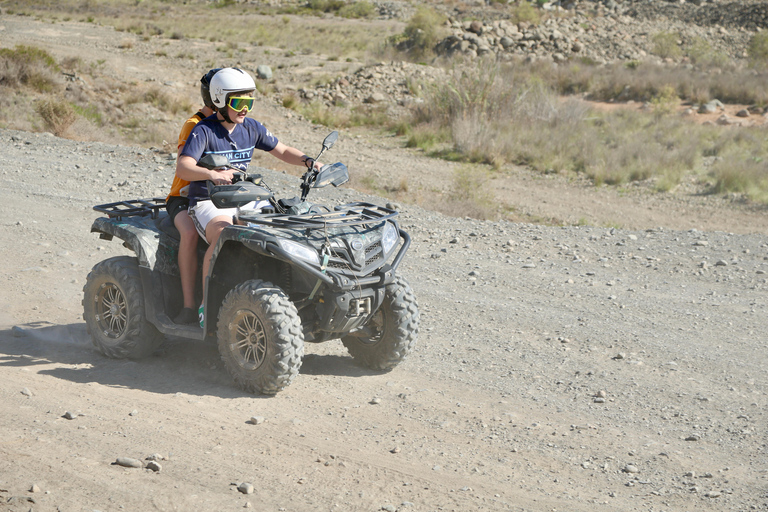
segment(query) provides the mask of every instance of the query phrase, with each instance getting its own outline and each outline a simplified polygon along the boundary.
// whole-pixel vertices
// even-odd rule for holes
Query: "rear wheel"
[[[229,292],[223,302],[218,316],[218,347],[224,364],[238,386],[249,392],[272,395],[288,386],[298,374],[304,351],[304,339],[299,315],[294,305],[279,287],[261,280],[251,280],[239,285]]]
[[[83,297],[84,319],[94,345],[102,354],[112,358],[126,358],[137,359],[149,356],[162,344],[163,336],[155,327],[146,320],[143,289],[136,259],[127,255],[104,260],[93,267],[86,280]]]
[[[342,338],[342,342],[354,359],[361,365],[376,370],[390,370],[400,363],[412,350],[417,339],[419,324],[419,315],[418,306],[412,289],[404,278],[398,276],[386,288],[384,301],[368,323],[359,331]]]

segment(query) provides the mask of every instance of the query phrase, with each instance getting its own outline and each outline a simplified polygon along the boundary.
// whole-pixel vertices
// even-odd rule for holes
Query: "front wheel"
[[[398,276],[386,287],[384,301],[368,323],[359,331],[342,338],[342,342],[354,359],[360,364],[373,370],[390,370],[400,363],[411,352],[417,339],[419,324],[419,311],[415,296],[410,286],[404,278]]]
[[[163,340],[162,334],[150,323],[146,320],[143,288],[136,259],[128,256],[121,256],[105,260],[95,265],[87,277],[83,290],[84,294],[83,303],[84,312],[83,316],[95,347],[103,354],[112,358],[125,358],[138,359],[149,356],[159,347]]]
[[[251,280],[240,284],[228,293],[223,302],[218,316],[218,347],[224,364],[238,386],[249,392],[272,395],[288,386],[297,375],[302,361],[304,349],[304,339],[299,315],[294,305],[279,287],[261,280]]]

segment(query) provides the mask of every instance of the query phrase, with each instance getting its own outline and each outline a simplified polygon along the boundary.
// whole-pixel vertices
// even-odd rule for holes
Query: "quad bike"
[[[397,270],[410,244],[410,236],[399,227],[394,210],[362,202],[345,204],[332,209],[305,202],[310,189],[346,183],[350,177],[345,165],[338,163],[307,171],[302,178],[301,197],[278,200],[259,174],[241,174],[234,184],[215,186],[208,182],[211,199],[217,207],[237,208],[233,226],[225,228],[216,244],[202,300],[206,314],[203,327],[175,324],[171,318],[183,307],[177,258],[180,236],[165,212],[163,199],[139,199],[94,206],[95,210],[107,215],[94,220],[91,230],[107,241],[116,237],[136,255],[110,258],[93,266],[84,287],[84,318],[95,347],[107,357],[137,359],[151,355],[167,335],[197,340],[216,340],[223,363],[239,387],[253,393],[274,394],[288,386],[299,372],[306,342],[322,342],[339,338],[357,363],[374,370],[391,370],[414,348],[419,326],[419,311],[413,290]],[[229,167],[223,155],[207,155],[197,164],[209,168]],[[259,211],[239,208],[249,202],[267,200],[270,206]],[[338,139],[335,131],[326,138],[317,159]],[[207,246],[200,240],[199,262]]]

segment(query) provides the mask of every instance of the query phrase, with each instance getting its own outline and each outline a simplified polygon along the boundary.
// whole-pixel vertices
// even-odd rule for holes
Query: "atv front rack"
[[[120,219],[125,217],[150,215],[152,219],[156,219],[161,209],[165,208],[167,202],[162,198],[152,198],[150,199],[139,199],[117,202],[94,206],[93,210],[106,214],[110,218],[115,218]]]
[[[319,229],[331,227],[376,224],[398,216],[398,212],[392,209],[364,202],[355,202],[336,206],[333,211],[318,213],[307,213],[294,215],[284,214],[251,214],[247,212],[240,211],[240,220],[255,224],[279,228],[304,229]]]

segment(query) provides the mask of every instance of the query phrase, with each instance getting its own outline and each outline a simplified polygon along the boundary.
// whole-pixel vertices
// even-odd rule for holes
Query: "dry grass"
[[[18,46],[12,49],[0,49],[0,92],[3,96],[3,108],[0,112],[0,127],[30,131],[48,131],[58,136],[118,143],[135,143],[172,149],[168,141],[174,142],[178,132],[178,116],[192,111],[195,106],[188,99],[169,94],[157,85],[144,88],[132,86],[128,95],[121,92],[122,83],[109,75],[102,74],[100,63],[87,63],[79,58],[69,58],[58,62],[46,52],[38,48],[26,46]],[[70,75],[89,76],[95,86],[92,91],[81,81],[65,82],[63,72]],[[131,117],[125,113],[137,109],[143,112],[157,111],[155,115]]]
[[[595,100],[650,101],[671,87],[679,98],[696,103],[706,102],[715,99],[728,103],[768,105],[768,90],[764,85],[768,79],[768,72],[738,67],[731,64],[724,67],[712,68],[668,66],[650,63],[631,62],[627,63],[615,63],[601,68],[586,64],[574,63],[556,68],[540,65],[530,66],[527,70],[518,65],[518,72],[539,76],[561,94],[587,93]],[[715,59],[708,62],[720,62],[716,57],[703,53],[698,59]]]
[[[53,57],[44,50],[34,47],[20,45],[12,49],[0,48],[0,87],[15,89],[23,88],[42,93],[51,92],[61,84],[59,69]]]
[[[761,133],[742,128],[740,137],[729,136],[732,131],[686,124],[670,113],[677,99],[701,103],[716,98],[727,103],[768,105],[765,67],[768,39],[756,36],[749,51],[753,68],[738,68],[702,40],[681,41],[675,33],[652,34],[657,55],[688,58],[695,66],[687,68],[632,62],[599,67],[577,62],[555,67],[545,63],[503,65],[491,62],[456,64],[451,79],[434,86],[409,121],[394,124],[384,109],[343,105],[301,104],[296,95],[285,95],[282,102],[315,122],[338,127],[361,126],[389,127],[408,137],[408,145],[423,148],[431,155],[490,166],[497,171],[509,163],[524,164],[545,173],[579,174],[590,177],[595,184],[620,184],[643,180],[657,190],[671,190],[690,172],[710,184],[714,192],[737,192],[757,201],[768,201],[765,162],[768,155]],[[303,53],[330,55],[333,60],[380,56],[387,41],[406,41],[410,57],[424,58],[439,33],[440,19],[424,9],[406,24],[376,24],[363,19],[347,20],[318,12],[341,14],[345,6],[364,15],[371,8],[362,2],[313,1],[298,11],[233,1],[192,3],[176,0],[36,0],[33,6],[22,0],[5,0],[6,11],[15,8],[46,19],[61,17],[104,24],[149,39],[160,36],[175,39],[196,38],[200,33],[215,34],[211,39],[232,60],[254,45],[278,46],[288,55]],[[167,145],[177,135],[178,123],[163,119],[191,111],[195,105],[167,94],[162,88],[132,88],[127,94],[101,72],[101,64],[78,61],[57,63],[44,52],[33,48],[0,49],[0,87],[6,98],[6,107],[0,115],[0,125],[37,129],[41,119],[51,131],[65,134],[74,121],[85,132],[155,146]],[[591,112],[582,101],[562,101],[559,96],[585,93],[594,99],[648,101],[654,106],[652,114]],[[478,216],[492,215],[470,181],[456,175],[452,200],[474,208]],[[91,103],[90,94],[72,84],[65,91],[57,67],[72,68],[96,78],[99,103]],[[518,19],[537,23],[530,1],[505,7]],[[402,196],[415,195],[406,182],[381,188],[386,194]],[[39,120],[28,119],[29,90],[35,91]],[[148,115],[129,117],[121,111],[147,111],[158,111],[149,127]],[[703,162],[712,156],[720,158],[709,168]],[[130,51],[132,36],[124,38],[123,48]],[[221,17],[230,20],[222,30]]]
[[[273,46],[300,53],[309,53],[361,58],[375,54],[389,37],[402,30],[402,26],[395,23],[385,25],[365,19],[371,11],[373,5],[366,2],[342,2],[334,12],[346,18],[323,17],[282,14],[279,30],[275,29],[275,20],[282,11],[265,3],[218,2],[214,3],[177,0],[37,0],[31,6],[24,0],[6,0],[7,8],[30,11],[45,19],[57,16],[70,16],[74,19],[113,26],[118,30],[150,37],[161,36],[173,39],[196,39],[202,34],[213,34],[210,41],[223,43],[229,52],[246,51],[248,46]],[[298,13],[312,14],[323,13],[323,9],[298,10]],[[226,18],[226,25],[220,22]]]
[[[590,111],[586,103],[574,100],[561,102],[554,87],[527,69],[487,62],[473,69],[455,69],[449,81],[435,85],[426,97],[426,103],[413,113],[411,134],[419,133],[420,146],[433,155],[471,162],[487,163],[498,169],[509,163],[527,165],[544,173],[584,174],[596,184],[618,185],[645,180],[655,191],[673,190],[686,174],[694,174],[702,180],[713,180],[715,192],[732,191],[746,194],[752,199],[764,201],[768,198],[768,180],[763,178],[768,150],[761,130],[742,128],[739,138],[720,128],[695,125],[671,114],[670,104],[677,102],[673,86],[661,86],[653,99],[654,111],[648,114],[625,110],[603,113]],[[727,162],[738,160],[739,164],[729,170],[727,163],[715,165],[708,176],[703,157],[719,155]],[[440,143],[446,131],[450,134],[447,143]]]

